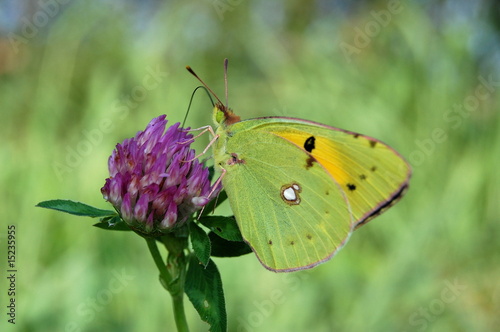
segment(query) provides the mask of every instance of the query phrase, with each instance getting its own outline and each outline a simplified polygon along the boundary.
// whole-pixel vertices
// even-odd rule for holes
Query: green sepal
[[[97,217],[104,217],[117,215],[115,211],[105,210],[96,208],[83,203],[73,201],[69,200],[50,200],[41,202],[36,205],[38,207],[46,208],[68,213],[71,214],[80,216]]]
[[[209,331],[214,332],[225,332],[227,329],[227,321],[224,296],[220,274],[214,262],[210,259],[205,269],[199,262],[198,258],[193,255],[190,255],[188,271],[186,275],[185,292],[202,319],[210,325]]]
[[[252,250],[248,244],[244,242],[230,241],[220,237],[215,232],[210,232],[208,235],[211,245],[211,255],[214,257],[235,257],[244,255],[252,252]]]
[[[211,249],[211,245],[208,236],[204,230],[194,222],[189,223],[190,238],[192,247],[194,252],[196,256],[203,265],[205,268],[209,262]]]
[[[94,226],[103,229],[107,230],[124,231],[131,231],[130,227],[117,215],[113,215],[115,216],[109,216],[101,219],[101,221],[93,225]]]

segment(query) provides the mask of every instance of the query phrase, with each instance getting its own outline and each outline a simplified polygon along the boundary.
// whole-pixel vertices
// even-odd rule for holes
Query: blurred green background
[[[77,200],[102,208],[109,208],[99,191],[107,175],[107,158],[117,143],[143,129],[152,117],[165,113],[172,123],[183,120],[192,90],[199,84],[184,68],[190,64],[220,97],[224,97],[223,58],[229,58],[229,104],[243,119],[269,115],[299,117],[374,136],[392,145],[412,163],[414,173],[408,195],[389,211],[356,232],[348,244],[334,259],[313,269],[289,274],[275,274],[264,269],[253,254],[238,258],[215,260],[222,276],[227,304],[229,331],[494,331],[500,324],[499,208],[500,118],[499,114],[500,62],[500,12],[496,1],[266,1],[216,0],[194,1],[123,1],[35,0],[0,2],[0,110],[4,125],[1,131],[0,160],[2,190],[0,202],[1,288],[1,331],[175,331],[170,299],[159,283],[157,272],[144,240],[131,233],[107,232],[90,226],[94,221],[33,207],[41,200],[60,198]],[[6,235],[10,224],[17,227],[17,325],[7,324]],[[204,93],[197,94],[186,124],[193,127],[211,124],[211,106]],[[188,320],[192,331],[208,330],[186,298]],[[206,135],[194,145],[200,150],[209,142]]]

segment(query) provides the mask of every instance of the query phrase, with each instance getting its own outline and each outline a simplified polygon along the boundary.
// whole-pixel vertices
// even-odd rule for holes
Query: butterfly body
[[[219,104],[214,111],[214,118],[217,128],[218,141],[214,145],[215,164],[224,169],[222,182],[244,240],[250,245],[263,265],[270,270],[278,272],[299,270],[312,267],[332,257],[345,243],[354,229],[365,223],[391,205],[404,194],[411,174],[410,166],[398,153],[384,143],[370,137],[305,120],[281,117],[267,117],[241,121],[230,110]]]

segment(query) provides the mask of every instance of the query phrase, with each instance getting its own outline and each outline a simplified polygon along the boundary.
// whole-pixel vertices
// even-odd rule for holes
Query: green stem
[[[172,296],[174,312],[174,316],[178,332],[189,332],[189,330],[184,310],[183,296],[183,292],[174,296]]]
[[[167,260],[167,266],[165,265],[157,246],[155,238],[145,238],[156,265],[159,271],[162,284],[172,296],[172,300],[175,320],[178,332],[189,332],[189,330],[184,310],[183,296],[184,294],[184,286],[186,271],[186,259],[183,250],[170,250]]]
[[[163,282],[167,285],[171,283],[172,279],[164,263],[163,262],[163,258],[162,258],[157,246],[156,241],[154,238],[145,238],[149,249],[152,255],[156,265],[160,273],[160,277],[162,278],[162,282]]]

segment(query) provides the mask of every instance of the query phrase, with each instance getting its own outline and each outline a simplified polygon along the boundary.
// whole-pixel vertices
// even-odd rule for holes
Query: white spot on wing
[[[300,202],[300,198],[299,194],[301,191],[301,186],[296,183],[292,183],[290,184],[286,184],[281,187],[281,196],[284,202],[290,205],[298,205]]]
[[[294,187],[292,187],[285,189],[283,192],[283,196],[286,200],[291,201],[295,201],[297,199],[297,195],[295,193]]]

